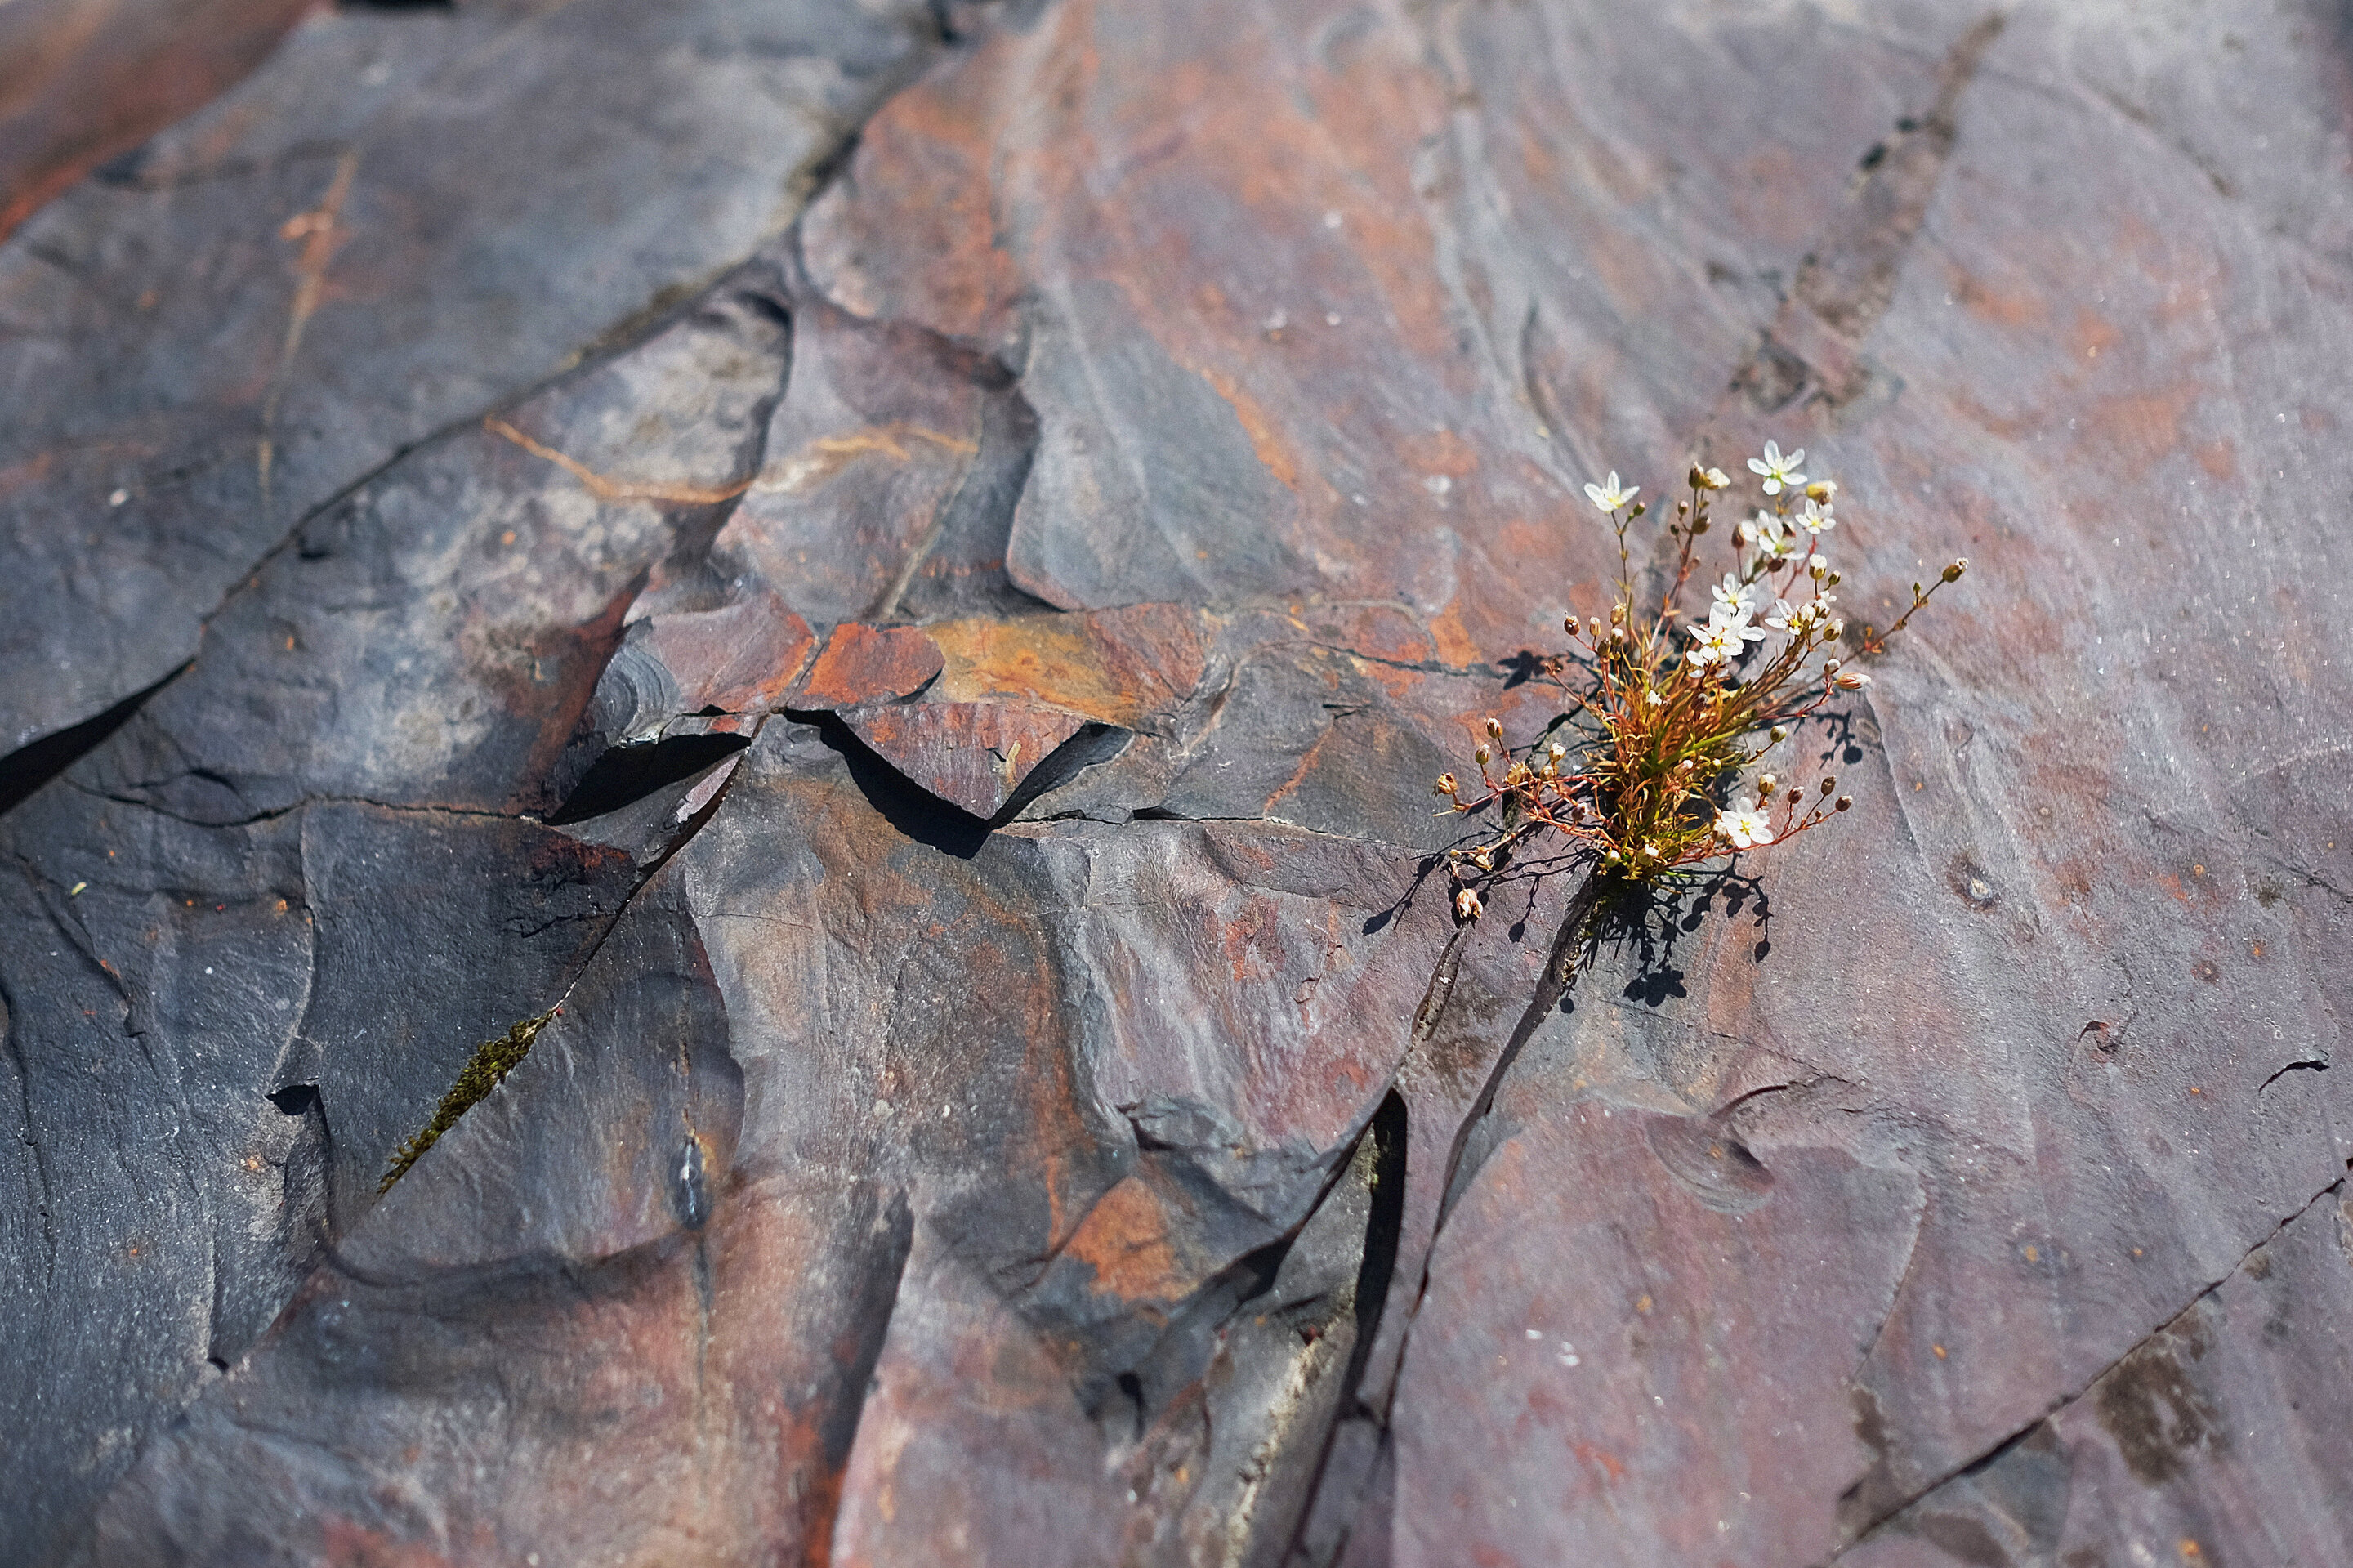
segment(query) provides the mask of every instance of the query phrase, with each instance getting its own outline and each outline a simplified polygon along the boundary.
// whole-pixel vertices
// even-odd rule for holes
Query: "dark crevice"
[[[2185,1305],[2134,1341],[2080,1386],[2048,1402],[2040,1411],[1967,1459],[1879,1509],[1817,1567],[1828,1568],[1901,1520],[1914,1507],[1956,1479],[1981,1469],[2055,1414],[2082,1400],[2151,1342],[2168,1333],[2246,1266],[2247,1262],[2332,1194],[2344,1192],[2347,1183],[2341,1177],[2318,1192],[2278,1223],[2246,1250],[2226,1273],[2198,1290]]]
[[[1308,1541],[1332,1503],[1342,1503],[1351,1511],[1366,1478],[1357,1466],[1335,1475],[1335,1453],[1345,1424],[1378,1420],[1363,1404],[1360,1392],[1381,1325],[1403,1240],[1409,1138],[1409,1107],[1393,1086],[1376,1111],[1366,1134],[1375,1143],[1371,1201],[1353,1301],[1355,1340],[1342,1383],[1343,1401],[1324,1432],[1314,1468],[1307,1479],[1282,1562],[1327,1561]],[[1326,1499],[1327,1482],[1335,1483],[1345,1496]]]
[[[1097,723],[1086,724],[1034,767],[993,818],[984,820],[916,785],[872,748],[844,721],[829,711],[787,711],[786,718],[815,727],[822,743],[842,757],[854,783],[877,812],[906,837],[960,859],[973,859],[993,831],[1015,820],[1022,810],[1046,792],[1067,782],[1084,768],[1115,757],[1133,736],[1125,728]]]
[[[2267,1089],[2288,1073],[2299,1071],[2324,1073],[2329,1069],[2330,1064],[2325,1060],[2300,1060],[2287,1064],[2266,1078],[2260,1089]]]
[[[854,784],[878,813],[904,836],[957,858],[968,860],[976,856],[990,832],[989,823],[916,786],[871,748],[833,712],[786,712],[786,717],[815,727],[822,743],[841,757]]]
[[[976,449],[949,499],[938,508],[929,530],[910,546],[893,581],[881,590],[862,619],[877,622],[984,614],[1004,617],[1053,612],[1056,608],[1015,585],[1007,565],[1016,513],[1033,470],[1040,438],[1039,419],[1010,371],[998,362],[919,325],[892,322],[885,330],[910,337],[936,363],[939,374],[966,381],[981,393]]]
[[[1133,736],[1130,731],[1115,726],[1092,722],[1084,725],[1033,767],[988,824],[992,829],[1015,820],[1027,806],[1047,792],[1069,782],[1086,768],[1113,759],[1124,750]]]
[[[1407,1176],[1409,1107],[1393,1086],[1375,1113],[1368,1134],[1374,1139],[1375,1157],[1371,1209],[1366,1223],[1364,1256],[1358,1271],[1354,1307],[1356,1338],[1344,1387],[1354,1390],[1362,1379],[1379,1329],[1402,1243]]]
[[[823,1517],[809,1521],[807,1561],[828,1561],[842,1491],[840,1479],[853,1447],[902,1289],[913,1240],[913,1217],[904,1192],[895,1192],[871,1224],[868,1266],[845,1320],[857,1325],[854,1340],[835,1348],[836,1392],[817,1425],[824,1477],[812,1501]]]
[[[20,1015],[19,1003],[7,988],[5,973],[0,973],[0,1039],[16,1082],[21,1130],[19,1136],[28,1152],[37,1192],[36,1198],[44,1244],[44,1278],[55,1277],[58,1244],[54,1181],[47,1150],[40,1136],[33,1098],[33,1064],[18,1036],[15,1020]]]
[[[1288,1560],[1324,1563],[1332,1561],[1387,1453],[1389,1410],[1416,1319],[1431,1284],[1432,1261],[1449,1213],[1484,1155],[1478,1135],[1485,1128],[1496,1096],[1525,1044],[1567,995],[1595,942],[1608,885],[1589,874],[1570,896],[1536,990],[1458,1125],[1440,1185],[1440,1212],[1426,1245],[1415,1290],[1400,1306],[1404,1314],[1399,1332],[1384,1357],[1391,1374],[1370,1399],[1365,1387],[1372,1349],[1388,1306],[1386,1278],[1352,1357],[1349,1385],[1356,1406],[1335,1423]],[[1401,1101],[1394,1112],[1387,1099],[1376,1118],[1377,1131],[1393,1116],[1398,1180],[1388,1192],[1377,1191],[1373,1224],[1368,1227],[1366,1278],[1369,1278],[1375,1249],[1386,1250],[1391,1275],[1401,1245],[1405,1118]],[[1425,1049],[1446,1013],[1472,925],[1458,924],[1438,960],[1413,1020],[1410,1051]],[[1344,1426],[1375,1434],[1369,1449],[1358,1441],[1344,1464],[1337,1457]]]
[[[544,820],[551,826],[570,825],[608,814],[693,775],[749,746],[749,738],[744,735],[689,734],[647,743],[616,746],[607,750],[592,764],[558,809]]]
[[[140,795],[91,789],[68,778],[64,784],[89,797],[152,812],[164,819],[203,828],[242,828],[272,821],[316,805],[338,804],[362,806],[392,813],[418,814],[499,821],[530,820],[513,813],[431,802],[400,802],[363,796],[328,793],[307,794],[291,802],[244,816],[216,818],[173,810]],[[179,777],[202,777],[220,781],[223,776],[208,770],[192,770]]]
[[[147,701],[193,666],[192,659],[159,680],[91,718],[34,741],[0,758],[0,816],[6,813],[104,742],[129,722]]]
[[[1142,1382],[1137,1373],[1132,1371],[1124,1371],[1117,1375],[1116,1385],[1120,1393],[1132,1408],[1133,1430],[1124,1436],[1127,1442],[1140,1442],[1145,1435],[1147,1424],[1146,1400]]]
[[[1594,932],[1595,918],[1608,887],[1599,876],[1591,875],[1571,895],[1537,989],[1456,1130],[1442,1185],[1439,1213],[1430,1241],[1432,1255],[1456,1202],[1482,1160],[1471,1158],[1474,1141],[1484,1129],[1496,1096],[1526,1044],[1569,991]]]

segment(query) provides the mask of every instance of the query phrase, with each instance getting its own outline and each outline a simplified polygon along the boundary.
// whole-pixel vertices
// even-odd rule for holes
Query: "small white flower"
[[[1735,801],[1734,809],[1719,812],[1715,825],[1717,832],[1740,850],[1770,843],[1774,835],[1767,816],[1749,798],[1742,798]]]
[[[1752,545],[1767,559],[1778,559],[1795,548],[1795,535],[1785,531],[1779,520],[1771,514],[1761,510],[1751,519],[1740,524],[1739,532],[1743,540]]]
[[[1711,467],[1704,471],[1702,476],[1704,487],[1712,491],[1719,491],[1728,487],[1731,479],[1722,470]]]
[[[1831,507],[1819,504],[1810,498],[1793,519],[1794,524],[1810,535],[1819,535],[1835,527],[1835,522]]]
[[[1749,622],[1746,609],[1727,616],[1719,608],[1706,622],[1692,624],[1693,645],[1685,656],[1694,664],[1701,667],[1731,661],[1744,652],[1746,642],[1763,641],[1766,632]]]
[[[1712,607],[1709,618],[1710,622],[1725,622],[1749,641],[1762,641],[1764,633],[1749,624],[1753,618],[1753,611],[1745,604],[1733,609],[1719,606]]]
[[[1810,614],[1816,617],[1827,617],[1831,608],[1836,601],[1836,595],[1826,588],[1819,588],[1809,607]]]
[[[1762,489],[1767,495],[1778,494],[1785,485],[1802,486],[1806,477],[1796,470],[1805,457],[1804,449],[1798,449],[1784,457],[1774,441],[1769,440],[1765,445],[1764,457],[1747,459],[1747,465],[1752,471],[1763,477]]]
[[[1756,590],[1751,585],[1742,582],[1736,573],[1727,573],[1721,582],[1712,588],[1712,600],[1720,610],[1745,615],[1751,612],[1751,599]]]
[[[1606,484],[1586,483],[1585,490],[1594,505],[1606,514],[1611,514],[1630,503],[1639,492],[1640,486],[1621,487],[1619,474],[1614,470],[1609,473]]]
[[[1767,618],[1764,624],[1775,630],[1787,632],[1801,630],[1811,621],[1815,613],[1810,604],[1792,605],[1785,599],[1777,599],[1771,615]]]
[[[1653,707],[1664,706],[1665,699],[1662,694],[1653,687],[1645,693],[1645,699],[1647,705]]]

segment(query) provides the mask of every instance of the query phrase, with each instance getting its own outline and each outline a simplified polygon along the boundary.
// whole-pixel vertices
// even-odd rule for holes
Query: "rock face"
[[[2341,1071],[2353,924],[2353,539],[2326,512],[2352,477],[2341,367],[2353,355],[2353,36],[2337,7],[2253,2],[1799,6],[723,0],[348,9],[303,18],[254,74],[47,200],[79,148],[181,111],[134,72],[103,111],[21,93],[0,107],[0,1563],[1230,1563],[1238,1568],[2353,1563],[2353,1077]],[[1841,481],[1835,539],[1855,615],[1965,551],[1968,577],[1812,750],[1858,800],[1833,830],[1742,863],[1748,877],[1622,912],[1565,992],[1570,871],[1513,884],[1460,924],[1437,856],[1459,825],[1431,813],[1489,714],[1531,737],[1555,713],[1531,661],[1618,569],[1581,485],[1612,468],[1658,490],[1694,457],[1734,468],[1768,435]],[[286,22],[268,5],[192,11],[164,43],[102,48],[134,7],[55,0],[19,28],[47,58],[158,48],[211,82]],[[546,1013],[528,1056],[386,1192],[378,1183],[478,1046]]]

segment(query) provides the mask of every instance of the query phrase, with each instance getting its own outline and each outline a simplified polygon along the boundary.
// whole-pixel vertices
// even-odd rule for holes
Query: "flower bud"
[[[1777,744],[1786,739],[1790,732],[1786,725],[1775,725],[1768,733],[1771,741]]]
[[[1699,464],[1695,463],[1691,467],[1687,477],[1690,487],[1694,490],[1702,490],[1709,488],[1706,472]]]
[[[1482,913],[1483,906],[1476,891],[1470,888],[1464,888],[1458,892],[1455,900],[1456,912],[1461,918],[1467,920],[1476,920]]]
[[[1581,623],[1578,617],[1572,613],[1564,619],[1563,629],[1566,633],[1572,637],[1577,636],[1581,630]]]
[[[1808,565],[1809,574],[1820,582],[1828,573],[1828,565],[1823,557],[1817,556],[1810,558]]]
[[[1610,622],[1613,627],[1620,626],[1624,623],[1627,613],[1626,606],[1622,602],[1614,605],[1610,615]]]
[[[1824,796],[1830,795],[1834,789],[1836,781],[1834,777],[1826,777],[1821,779],[1820,786],[1820,793]]]
[[[1840,796],[1833,805],[1836,811],[1843,812],[1851,809],[1853,803],[1852,796]]]
[[[1941,574],[1942,580],[1947,583],[1957,581],[1964,575],[1968,564],[1966,558],[1960,558],[1946,567]]]
[[[1770,800],[1778,786],[1778,781],[1775,775],[1768,773],[1760,776],[1757,781],[1757,798],[1760,802]]]
[[[1440,775],[1435,782],[1434,793],[1445,797],[1451,797],[1457,794],[1459,786],[1456,777],[1451,771]]]
[[[1692,525],[1691,532],[1694,536],[1707,533],[1712,525],[1712,520],[1704,512],[1696,517]]]
[[[1487,735],[1492,738],[1499,738],[1503,733],[1503,727],[1500,721],[1491,716],[1485,720],[1484,728]]]
[[[1835,683],[1840,689],[1851,691],[1859,690],[1870,683],[1871,676],[1859,672],[1841,672],[1834,677]]]
[[[1567,751],[1566,746],[1562,742],[1556,741],[1549,743],[1547,749],[1551,757],[1556,760],[1565,758]]]
[[[1630,509],[1629,517],[1638,517],[1645,514],[1647,510],[1647,503],[1636,502]]]
[[[1835,674],[1841,666],[1840,661],[1833,659],[1825,660],[1823,668],[1825,674]]]
[[[1719,491],[1727,488],[1732,482],[1723,470],[1711,467],[1704,471],[1704,480],[1706,489]]]
[[[1828,625],[1825,634],[1828,641],[1836,641],[1842,640],[1845,623],[1841,620],[1833,620]]]
[[[1484,767],[1492,760],[1492,754],[1490,748],[1483,744],[1478,747],[1474,754],[1474,759],[1480,766]]]
[[[1831,570],[1827,575],[1824,580],[1828,586],[1837,586],[1842,579],[1841,574],[1835,570]]]
[[[1835,491],[1835,482],[1825,480],[1817,480],[1808,484],[1805,489],[1805,495],[1818,503],[1826,503],[1831,501]]]

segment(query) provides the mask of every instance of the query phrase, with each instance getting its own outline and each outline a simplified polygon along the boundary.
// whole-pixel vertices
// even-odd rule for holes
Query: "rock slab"
[[[0,1563],[680,1562],[1335,1566],[2314,1563],[2353,1561],[2353,1081],[2340,1072],[2352,888],[2345,535],[2313,502],[2353,478],[2336,431],[2353,329],[2352,31],[2320,4],[1773,6],[1193,5],[485,4],[312,13],[225,97],[76,180],[81,123],[44,98],[2,103],[0,295],[6,626],[0,633]],[[1458,922],[1430,789],[1494,717],[1525,742],[1561,706],[1528,673],[1619,569],[1580,487],[1614,469],[1655,494],[1694,457],[1730,469],[1769,437],[1841,481],[1834,547],[1853,615],[1881,617],[1933,562],[1973,560],[1831,731],[1799,742],[1858,802],[1831,830],[1618,919],[1563,992],[1572,873],[1515,880]],[[386,1192],[380,1178],[482,1041],[547,1013],[530,1054]],[[94,125],[151,127],[186,107],[131,84]],[[57,0],[43,25],[129,26]],[[169,48],[230,59],[194,20]]]

